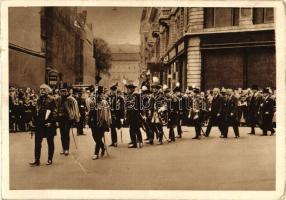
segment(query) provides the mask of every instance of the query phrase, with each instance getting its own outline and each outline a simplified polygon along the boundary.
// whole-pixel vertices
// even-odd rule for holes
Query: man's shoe
[[[67,150],[65,150],[64,155],[67,156],[69,155],[69,151]]]
[[[174,138],[183,138],[181,137],[183,136],[179,135]]]
[[[64,155],[65,153],[64,149],[61,153],[60,151],[60,154]]]
[[[274,132],[271,132],[270,136],[273,136],[275,134],[275,130]]]
[[[97,155],[93,155],[92,157],[92,161],[93,160],[99,159],[99,156]]]
[[[253,134],[252,132],[247,134],[254,135],[256,134],[254,133]]]
[[[163,143],[164,142],[160,141],[156,144],[159,145],[163,145]]]
[[[153,145],[154,144],[153,140],[149,140],[151,141],[146,141],[145,144],[148,144]]]
[[[191,138],[193,139],[200,139],[200,137],[196,137],[198,136]]]
[[[144,141],[148,141],[149,139],[150,138],[146,138],[145,140],[144,138]]]
[[[220,138],[227,138],[227,136],[225,136],[221,135]]]
[[[118,146],[117,143],[114,143],[114,147],[117,147]]]
[[[134,143],[130,142],[127,144],[130,145]]]
[[[39,166],[40,165],[40,161],[38,160],[35,161],[31,163],[29,163],[31,167],[32,166]]]
[[[52,160],[48,160],[46,164],[47,165],[52,165]]]
[[[108,146],[110,147],[114,147],[116,145],[113,143]]]
[[[267,134],[262,134],[259,136],[267,136]]]
[[[139,144],[139,148],[142,148],[143,147],[143,143],[141,141]]]
[[[127,147],[129,148],[137,148],[137,145],[131,145],[129,146]]]
[[[236,136],[235,137],[235,138],[239,138],[241,136],[238,135]]]

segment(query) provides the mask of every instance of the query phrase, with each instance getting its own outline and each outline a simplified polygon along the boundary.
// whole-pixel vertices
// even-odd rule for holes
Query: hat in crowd
[[[104,91],[104,87],[102,86],[98,86],[97,91],[98,94],[102,94]]]
[[[48,92],[52,92],[52,90],[50,86],[46,84],[42,84],[41,86],[40,84],[40,89],[44,89],[48,91]]]
[[[198,88],[193,88],[193,92],[197,94],[201,93],[200,92],[200,89]]]
[[[115,90],[116,90],[118,86],[118,82],[115,83],[117,84],[113,84],[110,88],[110,90],[114,91]]]
[[[225,94],[226,93],[226,89],[224,88],[221,89],[221,94]]]
[[[180,87],[176,86],[173,90],[173,92],[180,92],[180,90],[181,92]]]
[[[264,88],[262,92],[263,93],[268,93],[269,95],[270,91],[269,88]]]
[[[133,89],[137,87],[133,82],[126,82],[125,87],[128,88],[133,88]]]
[[[15,88],[14,87],[10,87],[9,90],[10,91],[15,91]]]
[[[88,89],[90,92],[94,92],[95,90],[95,89],[94,85],[90,85],[88,88]]]
[[[70,88],[67,83],[63,83],[62,87],[59,89],[63,90],[61,89],[68,89],[66,90],[70,89]]]
[[[147,92],[148,90],[147,86],[143,85],[145,86],[142,86],[142,90],[141,88],[142,92]]]
[[[159,83],[159,78],[157,77],[153,77],[153,83],[151,85],[152,88],[161,88],[160,81]]]
[[[254,90],[259,90],[258,86],[256,85],[252,85],[251,89]]]

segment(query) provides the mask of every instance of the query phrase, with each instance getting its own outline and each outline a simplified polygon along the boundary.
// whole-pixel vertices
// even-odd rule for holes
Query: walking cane
[[[73,128],[71,126],[71,130],[73,138],[73,140],[76,148],[77,150],[77,146],[75,138],[73,131]]]
[[[105,138],[105,131],[103,137],[104,143],[104,147],[106,151],[108,158],[109,156],[109,155],[106,143]]]
[[[122,126],[120,129],[121,139],[121,143],[123,143],[122,132]]]

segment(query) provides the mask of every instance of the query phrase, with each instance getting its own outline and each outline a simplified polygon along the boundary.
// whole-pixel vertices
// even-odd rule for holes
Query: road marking
[[[72,155],[71,156],[75,163],[79,165],[80,168],[85,175],[87,175],[87,171],[86,170],[80,162]]]

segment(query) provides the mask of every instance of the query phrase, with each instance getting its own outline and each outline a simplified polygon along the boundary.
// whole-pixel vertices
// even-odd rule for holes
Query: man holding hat
[[[109,146],[117,147],[117,133],[116,128],[120,129],[122,126],[121,122],[124,117],[124,100],[121,96],[117,95],[117,92],[118,82],[110,87],[110,94],[108,98],[109,106],[110,104],[111,116],[111,139],[112,143]]]
[[[33,166],[40,166],[41,145],[43,138],[47,137],[48,149],[48,160],[46,165],[51,165],[53,160],[54,148],[54,137],[56,133],[56,125],[55,127],[56,119],[56,105],[54,99],[49,95],[48,95],[52,90],[48,85],[44,84],[43,83],[40,87],[40,97],[37,102],[37,112],[34,123],[36,127],[35,134],[35,147],[34,151],[35,161],[29,165]]]
[[[125,103],[127,122],[129,123],[129,131],[130,135],[131,143],[128,147],[129,148],[137,148],[137,141],[139,144],[139,148],[143,147],[142,139],[142,135],[139,127],[140,125],[140,114],[141,110],[140,105],[140,95],[134,92],[136,87],[133,83],[126,83],[127,93],[127,95]]]
[[[268,88],[264,88],[263,91],[263,100],[260,106],[260,113],[262,117],[262,126],[263,132],[262,136],[267,136],[267,131],[271,131],[271,136],[274,135],[275,131],[273,127],[273,123],[272,121],[274,113],[275,102],[274,101],[271,97],[270,92]]]

